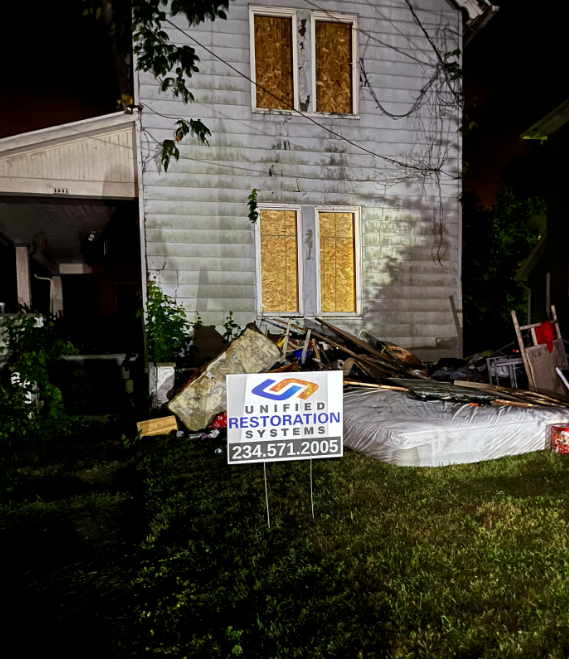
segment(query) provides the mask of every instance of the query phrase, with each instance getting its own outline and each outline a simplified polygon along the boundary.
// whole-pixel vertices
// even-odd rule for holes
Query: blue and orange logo
[[[287,378],[275,384],[276,381],[269,378],[251,390],[253,394],[268,399],[278,401],[284,401],[298,394],[298,398],[306,400],[315,393],[319,387],[316,383],[293,378]],[[294,385],[281,393],[276,393],[281,391],[291,384]]]

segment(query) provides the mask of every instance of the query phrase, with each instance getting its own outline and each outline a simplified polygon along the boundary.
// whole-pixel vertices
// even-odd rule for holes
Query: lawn
[[[27,482],[27,495],[3,506],[0,540],[21,548],[16,570],[29,598],[38,593],[60,604],[59,630],[79,619],[84,633],[97,639],[99,656],[129,656],[283,658],[358,657],[565,657],[569,655],[569,551],[568,520],[569,460],[548,451],[479,464],[427,469],[397,468],[348,452],[343,459],[313,461],[315,520],[310,513],[309,466],[306,462],[267,465],[272,529],[267,529],[262,465],[226,466],[225,456],[214,453],[218,444],[165,437],[142,439],[123,451],[121,458],[97,466],[107,474],[94,489],[50,502],[34,498],[32,483],[39,486],[43,476]],[[22,558],[22,546],[39,517],[52,541],[58,536],[65,557],[70,538],[61,529],[64,520],[75,525],[73,557],[59,571],[45,566],[32,549]],[[89,549],[80,524],[107,528]],[[87,643],[80,656],[90,656]]]

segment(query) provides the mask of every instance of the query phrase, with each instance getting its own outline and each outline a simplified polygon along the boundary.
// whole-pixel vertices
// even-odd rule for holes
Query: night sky
[[[519,139],[519,134],[559,104],[569,97],[569,77],[567,69],[566,23],[559,14],[560,0],[493,0],[502,8],[466,50],[464,63],[465,85],[469,116],[479,124],[465,143],[464,159],[469,165],[464,183],[465,190],[473,190],[488,206],[503,187],[502,169],[530,146]],[[103,23],[84,18],[82,0],[58,0],[54,3],[36,0],[31,3],[7,3],[2,12],[3,26],[13,26],[19,41],[3,38],[0,47],[3,75],[0,79],[0,137],[83,119],[115,111],[119,94],[110,50]]]

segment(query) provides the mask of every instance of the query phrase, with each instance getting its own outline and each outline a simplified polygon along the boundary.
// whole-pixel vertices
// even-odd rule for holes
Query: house
[[[569,239],[569,216],[565,196],[565,189],[569,171],[566,155],[569,144],[569,99],[538,121],[522,134],[522,139],[535,139],[547,142],[547,187],[546,192],[547,216],[537,216],[532,219],[539,237],[538,242],[517,273],[516,277],[528,290],[528,317],[531,322],[539,322],[550,316],[550,307],[554,304],[562,328],[569,328],[569,260],[566,249]]]
[[[460,352],[460,327],[452,308],[461,308],[461,147],[460,51],[496,10],[487,0],[388,0],[358,3],[327,0],[278,0],[262,5],[232,2],[228,19],[190,28],[177,16],[163,26],[174,42],[193,46],[201,59],[200,72],[190,80],[196,101],[186,106],[147,72],[134,73],[134,110],[0,140],[0,247],[3,272],[0,297],[8,313],[20,307],[54,311],[77,319],[89,337],[83,339],[85,352],[132,351],[134,298],[150,277],[206,324],[221,326],[230,310],[240,325],[270,317],[325,317],[357,334],[361,329],[415,351],[420,358],[431,361]],[[189,136],[177,144],[181,156],[165,171],[160,162],[158,143],[171,138],[177,119],[201,119],[211,132],[208,146]],[[248,199],[256,190],[258,221],[249,221]]]
[[[141,263],[138,197],[139,182],[136,155],[136,114],[115,113],[110,115],[0,139],[0,301],[2,313],[15,313],[21,308],[64,315],[74,338],[84,353],[125,352],[143,349],[141,332],[133,313],[141,305],[136,293],[141,291]]]

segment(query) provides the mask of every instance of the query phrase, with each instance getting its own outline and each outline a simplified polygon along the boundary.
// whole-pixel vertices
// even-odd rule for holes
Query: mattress
[[[569,409],[537,407],[529,408],[487,405],[482,407],[450,402],[417,400],[407,393],[390,390],[348,391],[344,396],[344,445],[358,452],[383,461],[402,466],[438,466],[483,461],[545,449],[550,447],[549,425],[569,422]]]

